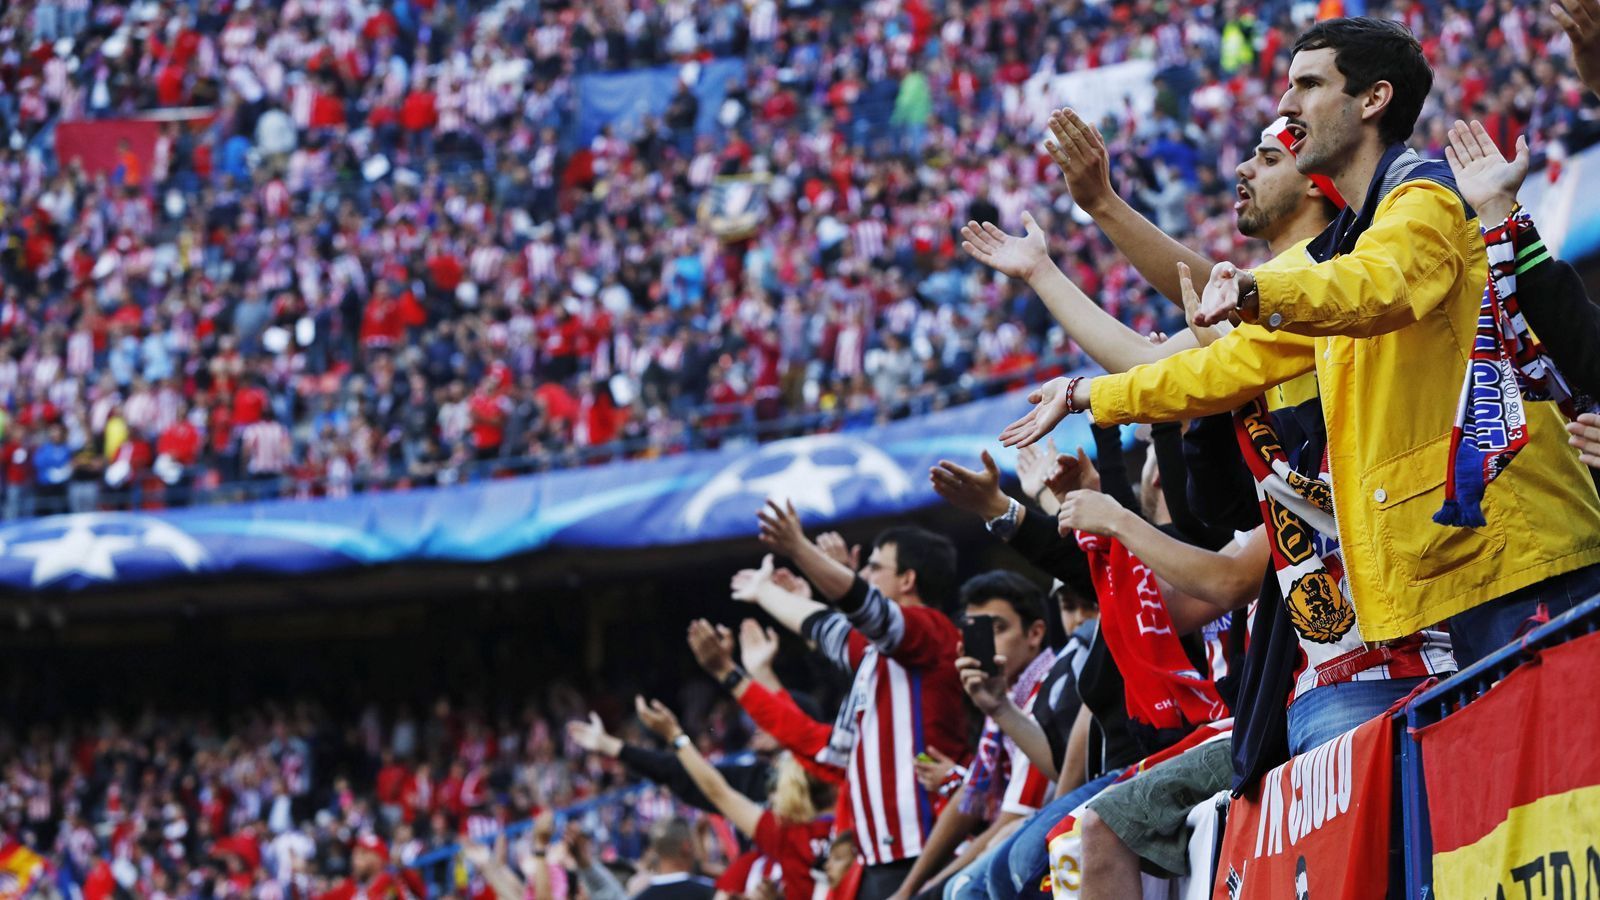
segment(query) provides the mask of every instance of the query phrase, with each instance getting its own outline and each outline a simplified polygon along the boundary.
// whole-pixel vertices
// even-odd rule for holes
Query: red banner
[[[56,150],[59,164],[65,166],[76,160],[91,177],[100,174],[116,177],[120,168],[123,182],[143,183],[149,175],[160,130],[160,122],[140,119],[92,120],[59,123],[56,134]]]
[[[1439,898],[1586,898],[1600,892],[1600,707],[1600,633],[1543,650],[1472,703],[1417,733],[1425,770],[1433,847],[1434,895]]]
[[[1393,726],[1389,716],[1380,716],[1270,771],[1253,790],[1231,803],[1212,900],[1371,900],[1387,893],[1393,765]]]

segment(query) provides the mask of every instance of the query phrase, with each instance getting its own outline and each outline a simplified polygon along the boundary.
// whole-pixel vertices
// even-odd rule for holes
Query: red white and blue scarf
[[[1433,517],[1438,524],[1471,528],[1487,524],[1481,505],[1486,486],[1505,470],[1529,440],[1526,401],[1555,401],[1569,418],[1591,405],[1574,394],[1525,323],[1517,297],[1517,276],[1551,257],[1541,241],[1537,240],[1530,215],[1518,206],[1505,221],[1484,231],[1489,267],[1476,334],[1452,432],[1443,507]]]

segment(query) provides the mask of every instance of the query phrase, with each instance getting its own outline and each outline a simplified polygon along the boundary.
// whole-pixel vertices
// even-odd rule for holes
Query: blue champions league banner
[[[942,458],[977,468],[979,451],[988,448],[1002,466],[1013,470],[1016,453],[1000,449],[996,437],[1004,426],[1028,410],[1024,392],[1014,392],[927,415],[861,430],[806,436],[757,446],[689,453],[656,460],[625,462],[447,487],[319,501],[276,501],[147,513],[93,513],[53,516],[0,527],[0,588],[13,591],[54,592],[148,584],[180,578],[300,575],[391,563],[490,561],[547,548],[638,548],[755,536],[757,508],[768,496],[792,499],[809,528],[870,516],[899,514],[941,502],[930,486],[927,471]],[[1085,417],[1073,416],[1056,430],[1055,439],[1064,450],[1093,447]]]

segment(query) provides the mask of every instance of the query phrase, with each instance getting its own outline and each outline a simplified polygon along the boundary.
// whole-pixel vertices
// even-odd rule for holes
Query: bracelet
[[[692,742],[689,736],[685,733],[680,731],[675,737],[671,739],[670,743],[675,750],[681,750],[690,746]]]
[[[742,668],[735,666],[732,670],[720,679],[721,685],[730,692],[734,691],[737,687],[748,675]]]
[[[1065,406],[1069,414],[1081,412],[1084,411],[1077,407],[1074,401],[1074,397],[1080,383],[1084,381],[1087,376],[1073,376],[1067,383],[1065,398]]]

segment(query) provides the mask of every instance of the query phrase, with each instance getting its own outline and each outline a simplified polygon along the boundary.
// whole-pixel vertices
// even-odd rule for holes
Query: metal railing
[[[1544,624],[1411,700],[1402,714],[1404,728],[1400,729],[1400,777],[1406,897],[1421,898],[1432,897],[1433,849],[1421,746],[1416,737],[1417,730],[1435,723],[1471,704],[1541,650],[1600,631],[1600,596],[1596,596]],[[1536,740],[1538,736],[1528,735],[1525,739]]]

